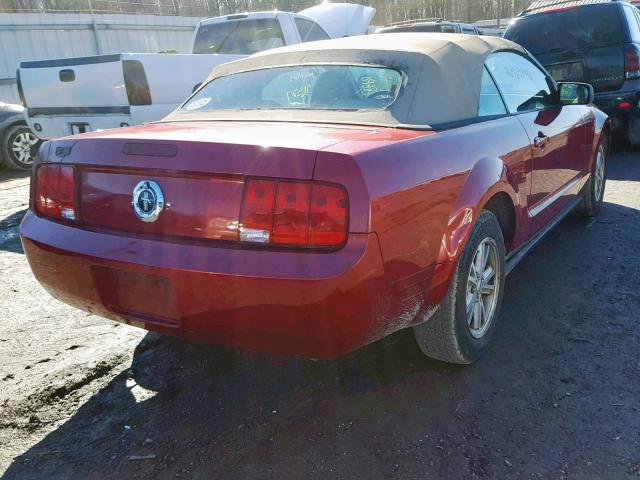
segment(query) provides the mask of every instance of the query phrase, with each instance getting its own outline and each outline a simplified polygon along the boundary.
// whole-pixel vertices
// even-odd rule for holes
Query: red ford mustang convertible
[[[69,137],[44,144],[34,167],[30,208],[21,226],[23,246],[35,276],[54,297],[86,311],[153,330],[203,341],[320,358],[343,355],[400,329],[413,327],[420,348],[429,356],[449,362],[473,363],[487,347],[496,327],[506,275],[543,235],[573,210],[592,217],[602,208],[609,132],[606,116],[590,104],[594,93],[588,84],[556,83],[522,47],[498,38],[437,34],[393,34],[347,38],[278,49],[217,67],[203,85],[176,111],[159,123]]]

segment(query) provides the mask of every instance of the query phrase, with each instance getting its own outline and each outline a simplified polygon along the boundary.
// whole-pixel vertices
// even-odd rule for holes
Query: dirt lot
[[[28,202],[28,177],[0,173],[0,474],[2,479],[185,478],[292,478],[527,478],[574,479],[635,478],[640,476],[640,360],[638,355],[640,308],[640,155],[625,153],[610,159],[605,209],[597,220],[566,219],[509,277],[499,332],[487,357],[471,367],[452,367],[423,358],[407,332],[401,332],[338,361],[314,361],[184,343],[81,313],[50,299],[31,276],[15,230]]]

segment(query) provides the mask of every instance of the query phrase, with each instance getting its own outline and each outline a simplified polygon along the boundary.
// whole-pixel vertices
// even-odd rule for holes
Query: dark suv
[[[534,3],[511,23],[505,33],[504,37],[522,45],[532,53],[557,81],[589,82],[595,89],[595,104],[612,118],[612,129],[618,138],[629,141],[630,145],[640,145],[640,11],[626,1],[581,0],[566,2],[553,0]]]

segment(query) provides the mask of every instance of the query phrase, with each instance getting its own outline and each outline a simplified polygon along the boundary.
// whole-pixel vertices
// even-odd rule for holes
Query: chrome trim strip
[[[508,275],[532,249],[556,226],[570,213],[574,210],[577,205],[582,201],[582,197],[577,197],[557,216],[535,235],[524,245],[517,250],[509,254],[506,259],[506,275]]]
[[[552,195],[546,198],[534,207],[528,211],[529,218],[533,218],[556,201],[563,196],[570,190],[579,182],[582,177],[578,176],[572,180],[559,190]]]

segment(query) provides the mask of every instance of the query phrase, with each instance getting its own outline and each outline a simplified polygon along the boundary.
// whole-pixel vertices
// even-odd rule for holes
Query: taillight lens
[[[35,209],[38,214],[42,216],[67,220],[76,220],[77,216],[76,209],[76,191],[75,172],[74,168],[70,166],[45,164],[38,167],[35,173]]]
[[[640,78],[640,48],[634,44],[624,44],[624,63],[625,79],[635,79]]]
[[[280,180],[248,179],[244,195],[241,211],[239,237],[240,241],[296,246],[325,247],[341,245],[347,240],[347,198],[345,190],[341,187],[315,182],[301,182]]]
[[[311,244],[332,245],[343,243],[345,239],[345,233],[347,218],[346,198],[344,192],[340,189],[332,186],[322,185],[314,185],[312,188],[311,200],[309,234],[309,240]]]

